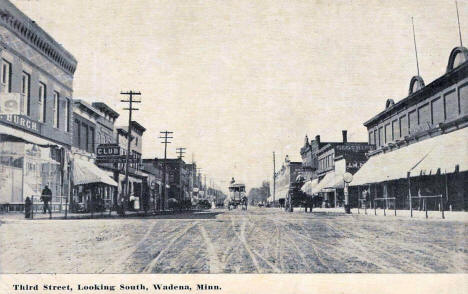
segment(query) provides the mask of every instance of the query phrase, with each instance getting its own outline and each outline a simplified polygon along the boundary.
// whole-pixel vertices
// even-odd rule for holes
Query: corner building
[[[76,59],[33,21],[7,0],[0,1],[0,114],[0,140],[0,208],[7,210],[22,210],[25,198],[33,196],[36,204],[43,187],[47,184],[53,192],[52,207],[61,210],[64,199],[69,192],[69,168],[70,148],[72,144],[72,134],[71,129],[73,78],[77,63]],[[5,114],[5,98],[9,95],[20,96],[20,112],[13,114]]]
[[[468,49],[464,47],[456,47],[451,51],[445,74],[427,85],[420,76],[414,76],[410,82],[408,96],[396,103],[391,99],[386,100],[385,109],[364,123],[368,131],[369,143],[376,146],[375,150],[368,153],[369,160],[356,174],[350,185],[370,191],[369,204],[373,207],[382,207],[404,209],[412,208],[417,209],[438,210],[443,207],[456,210],[468,209],[468,150],[467,146],[468,130]],[[373,200],[390,198],[390,201],[377,201]]]

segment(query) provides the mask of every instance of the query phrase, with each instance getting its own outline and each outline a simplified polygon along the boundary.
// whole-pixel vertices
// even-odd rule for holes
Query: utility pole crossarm
[[[129,111],[128,127],[127,134],[128,136],[127,143],[126,161],[125,166],[125,191],[123,191],[124,196],[123,199],[123,214],[127,208],[130,195],[129,178],[129,160],[131,152],[131,145],[132,137],[131,133],[132,127],[132,117],[133,111],[137,111],[138,109],[133,107],[133,103],[140,103],[142,101],[134,100],[134,96],[140,96],[142,92],[136,91],[121,91],[120,95],[129,95],[129,100],[122,99],[120,102],[129,103],[129,107],[123,109]]]
[[[163,211],[165,209],[166,193],[166,172],[167,166],[166,168],[167,152],[167,144],[168,144],[172,143],[168,140],[174,138],[168,135],[173,134],[173,132],[169,131],[165,130],[167,131],[163,131],[159,132],[164,136],[160,136],[159,138],[164,140],[160,143],[164,144],[164,153],[163,172],[163,190],[161,200],[161,207]]]

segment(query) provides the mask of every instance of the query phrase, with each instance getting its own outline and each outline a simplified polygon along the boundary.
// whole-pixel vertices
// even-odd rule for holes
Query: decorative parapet
[[[76,59],[48,34],[43,30],[32,20],[24,14],[10,2],[5,0],[6,1],[0,1],[0,24],[15,34],[15,35],[35,49],[40,52],[48,59],[67,73],[73,75],[76,69],[77,63]]]

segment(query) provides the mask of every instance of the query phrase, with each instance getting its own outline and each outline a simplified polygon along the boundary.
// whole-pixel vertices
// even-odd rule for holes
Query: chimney
[[[316,135],[315,140],[320,147],[320,135]]]
[[[342,133],[343,143],[347,143],[347,130],[342,130]]]

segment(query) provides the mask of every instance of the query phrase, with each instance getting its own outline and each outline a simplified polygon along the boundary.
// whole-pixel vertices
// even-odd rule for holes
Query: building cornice
[[[76,69],[77,61],[69,52],[42,29],[32,20],[22,12],[8,0],[5,0],[0,2],[0,25],[2,25],[13,33],[22,40],[34,48],[47,58],[66,72],[73,75]]]
[[[416,103],[421,100],[431,96],[439,91],[443,88],[449,85],[455,84],[468,76],[468,61],[455,68],[449,71],[429,84],[392,105],[365,122],[362,124],[366,127],[369,127],[375,123],[390,116],[394,113],[399,112],[403,108],[412,103]]]

